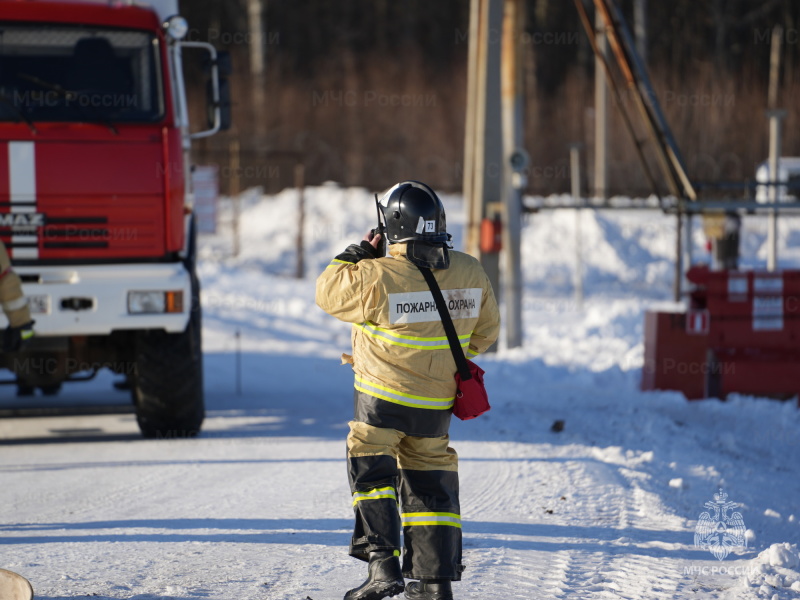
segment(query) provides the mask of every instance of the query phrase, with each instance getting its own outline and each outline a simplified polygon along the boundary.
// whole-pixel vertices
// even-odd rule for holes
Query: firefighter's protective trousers
[[[349,477],[355,514],[355,525],[350,554],[365,561],[374,550],[403,550],[403,575],[412,579],[459,579],[463,568],[461,561],[461,523],[456,452],[450,448],[448,432],[456,391],[454,359],[431,292],[418,268],[408,259],[406,244],[391,244],[388,257],[373,258],[368,247],[352,245],[334,259],[317,280],[316,302],[324,311],[352,325],[353,357],[344,356],[354,369],[354,413],[347,444]],[[445,298],[464,352],[471,358],[489,348],[499,333],[499,312],[490,282],[479,262],[469,255],[454,251],[450,253],[449,268],[432,270]]]
[[[436,578],[458,580],[463,569],[461,561],[461,524],[458,490],[457,454],[449,445],[449,436],[433,437],[408,436],[394,429],[375,427],[362,422],[352,421],[347,441],[349,477],[355,513],[355,525],[350,550],[352,556],[367,561],[370,550],[401,550],[401,530],[404,546],[402,571],[406,578],[415,579]]]

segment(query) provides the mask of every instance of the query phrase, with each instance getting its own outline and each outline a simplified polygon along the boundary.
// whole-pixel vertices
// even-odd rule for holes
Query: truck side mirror
[[[214,128],[216,124],[216,109],[219,108],[219,122],[218,129],[223,131],[230,129],[232,120],[231,111],[230,86],[228,79],[220,77],[218,81],[218,99],[215,99],[213,81],[209,80],[206,87],[207,101],[207,125],[209,129]]]
[[[220,130],[226,130],[230,129],[232,121],[230,87],[229,78],[233,71],[231,57],[229,51],[218,51],[217,56],[217,65],[219,77],[219,95],[220,117]]]
[[[220,78],[226,78],[230,77],[233,71],[232,66],[231,56],[228,51],[220,50],[217,53],[217,57],[216,61]]]
[[[230,89],[228,81],[224,75],[230,73],[231,69],[230,53],[222,51],[218,52],[212,45],[204,42],[188,42],[180,42],[180,48],[192,48],[204,50],[208,53],[208,60],[206,65],[210,67],[210,75],[206,89],[206,98],[208,113],[206,130],[192,133],[188,136],[193,139],[207,137],[230,127],[231,121],[230,98]]]

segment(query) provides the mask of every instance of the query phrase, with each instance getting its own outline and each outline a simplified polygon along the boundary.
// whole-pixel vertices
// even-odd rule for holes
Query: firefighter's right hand
[[[16,327],[8,326],[3,333],[3,352],[16,352],[22,349],[25,345],[34,335],[34,330],[33,328],[35,321],[32,320],[27,323]]]
[[[380,233],[378,229],[372,229],[366,234],[361,243],[361,246],[371,253],[375,259],[386,256],[386,249],[385,236]]]
[[[368,231],[363,240],[367,242],[377,250],[378,250],[382,237],[383,236],[374,229]]]

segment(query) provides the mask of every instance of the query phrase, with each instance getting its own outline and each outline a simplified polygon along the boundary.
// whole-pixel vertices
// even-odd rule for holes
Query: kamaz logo
[[[43,227],[45,224],[45,215],[42,213],[5,213],[0,215],[0,227],[21,228],[28,228]]]

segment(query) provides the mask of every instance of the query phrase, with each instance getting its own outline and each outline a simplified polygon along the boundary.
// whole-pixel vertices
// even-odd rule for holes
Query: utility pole
[[[608,89],[606,78],[604,62],[608,57],[608,45],[605,22],[600,11],[596,9],[595,14],[595,33],[597,49],[600,56],[595,56],[595,133],[594,156],[594,196],[599,199],[607,199],[608,191],[608,165],[607,161],[608,141]]]
[[[529,159],[523,148],[523,111],[522,64],[523,54],[522,41],[525,19],[525,0],[505,0],[503,27],[502,66],[501,80],[502,94],[502,116],[504,157],[503,178],[504,216],[502,262],[503,294],[506,312],[505,316],[506,346],[513,349],[522,345],[522,284],[520,248],[521,241],[522,193],[527,183],[526,175]]]
[[[463,187],[465,198],[467,222],[466,235],[466,251],[480,260],[495,291],[499,293],[499,252],[482,252],[480,242],[480,230],[483,219],[495,216],[489,213],[489,206],[503,205],[503,192],[502,188],[504,159],[501,123],[501,35],[503,24],[503,0],[471,0],[469,42],[465,155]]]

